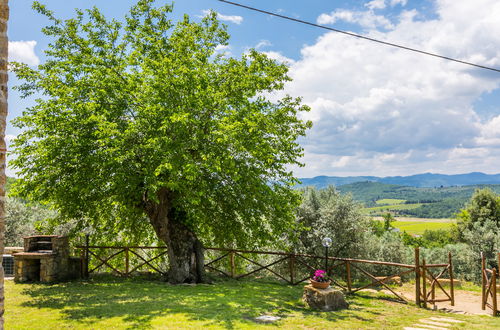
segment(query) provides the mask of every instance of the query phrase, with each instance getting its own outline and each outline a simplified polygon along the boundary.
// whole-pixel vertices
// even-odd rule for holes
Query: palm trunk
[[[172,206],[172,195],[170,191],[163,189],[158,192],[158,202],[147,201],[145,210],[157,235],[166,245],[168,250],[169,266],[169,270],[167,276],[169,282],[174,284],[185,283],[199,283],[204,281],[204,259],[203,248],[195,233],[183,223],[184,217],[184,213],[176,210]]]
[[[0,256],[2,256],[4,252],[5,218],[5,190],[6,176],[5,172],[6,162],[6,151],[5,134],[8,109],[7,101],[8,97],[7,83],[8,79],[7,67],[8,59],[8,48],[7,25],[9,14],[8,0],[0,0]],[[0,258],[0,328],[3,329],[4,321],[4,271],[2,262],[4,258]]]

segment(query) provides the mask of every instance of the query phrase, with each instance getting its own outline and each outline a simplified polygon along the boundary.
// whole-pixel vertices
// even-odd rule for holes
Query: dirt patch
[[[455,302],[454,306],[451,306],[450,302],[439,302],[435,304],[435,308],[432,304],[428,304],[427,308],[440,310],[451,313],[469,315],[491,315],[491,310],[488,309],[484,310],[481,309],[481,293],[455,289]],[[414,287],[410,285],[406,285],[400,288],[392,289],[398,294],[409,301],[414,302],[415,300],[415,296]],[[436,292],[436,299],[447,298],[445,294],[438,289]],[[389,295],[393,294],[387,289],[378,290],[368,289],[371,291],[377,291]]]

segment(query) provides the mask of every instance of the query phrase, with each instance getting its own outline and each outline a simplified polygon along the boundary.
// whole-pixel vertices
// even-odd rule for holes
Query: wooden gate
[[[491,269],[487,268],[485,256],[481,252],[481,263],[482,285],[482,300],[481,298],[482,305],[482,309],[485,310],[487,306],[492,311],[492,315],[495,316],[499,315],[498,305],[497,300],[497,277],[499,276],[498,271],[495,267]],[[499,268],[500,266],[500,253],[497,254]]]
[[[440,264],[426,264],[425,259],[423,259],[421,265],[419,261],[419,248],[415,248],[416,276],[415,274],[416,281],[416,304],[421,307],[427,308],[429,303],[434,305],[438,302],[445,302],[449,301],[452,307],[455,303],[454,290],[454,277],[453,273],[452,256],[450,252],[448,255],[448,263]],[[444,282],[448,282],[449,287],[447,291]],[[443,276],[448,273],[448,277],[446,280]]]

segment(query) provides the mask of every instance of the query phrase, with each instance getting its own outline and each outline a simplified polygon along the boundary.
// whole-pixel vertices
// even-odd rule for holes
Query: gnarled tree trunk
[[[145,210],[157,235],[166,245],[168,249],[169,266],[168,277],[168,281],[175,284],[182,283],[199,283],[204,281],[204,261],[203,246],[193,231],[184,224],[185,213],[177,210],[172,206],[172,192],[167,189],[161,189],[158,193],[158,202],[154,202],[149,200],[145,201]]]
[[[6,151],[5,134],[8,109],[7,101],[8,97],[7,83],[8,79],[7,67],[8,59],[8,48],[7,25],[9,14],[8,0],[0,0],[0,95],[0,179],[0,256],[2,256],[4,252],[5,218],[5,190],[6,176],[5,172],[6,162]],[[0,328],[3,329],[4,319],[4,271],[2,261],[0,258]]]

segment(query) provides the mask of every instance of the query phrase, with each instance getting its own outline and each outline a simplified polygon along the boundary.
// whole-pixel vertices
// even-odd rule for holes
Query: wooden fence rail
[[[204,248],[213,257],[203,266],[207,269],[235,279],[241,279],[264,270],[291,285],[296,285],[307,281],[318,267],[318,262],[326,261],[327,267],[326,272],[331,275],[333,283],[345,290],[350,295],[366,288],[382,286],[395,296],[397,300],[404,303],[409,302],[406,298],[394,291],[388,284],[393,278],[413,274],[415,278],[415,301],[418,306],[427,307],[428,302],[434,304],[438,302],[449,301],[454,305],[453,272],[451,253],[447,264],[426,264],[424,259],[421,265],[419,248],[415,249],[415,265],[391,262],[359,259],[330,257],[286,252],[244,250],[221,248]],[[102,268],[108,268],[114,273],[121,276],[129,276],[133,273],[144,268],[165,275],[165,271],[152,262],[165,256],[167,252],[167,248],[163,246],[156,247],[146,246],[90,246],[87,241],[87,245],[75,247],[82,250],[83,270],[83,275],[88,277],[90,273],[95,273]],[[370,266],[385,266],[391,274],[377,277],[372,270],[366,268]],[[450,278],[450,287],[448,292],[439,281],[446,272]],[[237,267],[237,258],[255,268],[243,270]],[[357,272],[358,278],[367,279],[368,283],[356,282],[359,286],[355,286],[353,272]],[[259,256],[274,256],[274,260],[264,262],[258,259]],[[159,250],[154,256],[144,254],[145,250]],[[89,258],[94,258],[95,262],[90,269]],[[436,293],[445,293],[443,298],[436,297]],[[136,262],[131,267],[131,258]],[[279,272],[274,267],[281,267]],[[430,285],[427,291],[427,281]],[[212,255],[216,252],[221,255]]]
[[[497,279],[499,276],[497,268],[488,269],[486,263],[486,259],[483,253],[481,253],[481,264],[482,286],[482,293],[481,306],[484,311],[487,307],[492,310],[492,315],[495,316],[499,315],[500,310],[498,310],[497,283]],[[500,269],[500,252],[497,254],[498,266]]]

